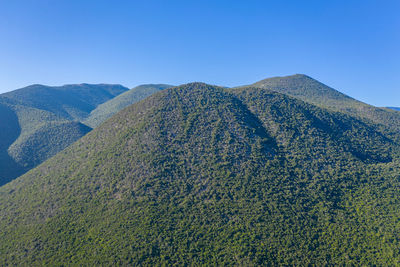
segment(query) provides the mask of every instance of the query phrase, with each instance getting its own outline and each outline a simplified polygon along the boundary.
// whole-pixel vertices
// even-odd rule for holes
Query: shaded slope
[[[17,139],[8,149],[9,155],[20,165],[28,170],[36,166],[65,148],[89,132],[91,128],[78,122],[66,121],[55,121],[46,123],[34,131]]]
[[[171,85],[159,84],[148,84],[144,85],[141,85],[134,88],[121,94],[114,98],[100,105],[90,113],[89,117],[83,122],[94,129],[96,127],[106,120],[124,108],[145,98],[161,90],[172,87]]]
[[[225,265],[362,264],[386,265],[399,263],[398,224],[400,201],[395,192],[399,185],[395,175],[398,171],[396,145],[374,130],[374,126],[365,124],[348,116],[325,110],[281,94],[259,89],[231,90],[196,83],[167,89],[125,109],[88,134],[70,147],[18,179],[0,188],[0,264],[89,265],[145,265],[150,264]]]
[[[16,177],[22,174],[23,170],[7,152],[8,147],[17,139],[20,134],[21,129],[20,129],[17,116],[13,109],[8,105],[8,103],[0,98],[0,185],[2,185],[9,181],[9,177]]]
[[[313,104],[349,114],[349,115],[367,119],[374,123],[383,125],[386,129],[384,130],[390,129],[398,134],[400,127],[400,115],[395,111],[383,108],[378,108],[364,103],[354,99],[322,83],[305,75],[297,74],[290,76],[269,78],[253,84],[250,86],[268,89],[292,96]]]

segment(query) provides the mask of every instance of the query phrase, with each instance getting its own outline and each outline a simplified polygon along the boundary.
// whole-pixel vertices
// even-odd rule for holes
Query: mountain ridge
[[[28,106],[48,111],[71,120],[81,120],[85,118],[92,109],[96,106],[117,95],[128,90],[128,89],[120,85],[96,84],[98,85],[86,84],[73,84],[54,87],[36,84],[5,93],[1,94],[1,96],[21,102]]]
[[[364,103],[346,95],[304,74],[296,74],[296,75],[277,77],[265,79],[255,83],[250,86],[268,89],[288,95],[321,107],[345,113],[351,116],[360,118],[374,124],[381,125],[381,131],[389,132],[399,142],[398,135],[400,131],[400,116],[396,111],[385,108],[380,108]]]

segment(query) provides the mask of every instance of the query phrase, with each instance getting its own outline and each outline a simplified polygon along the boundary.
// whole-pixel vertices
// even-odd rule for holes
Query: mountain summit
[[[262,80],[251,85],[251,86],[263,88],[268,89],[286,94],[295,97],[299,98],[305,101],[323,106],[335,106],[339,103],[344,105],[348,103],[356,102],[356,100],[304,74],[297,74],[289,76],[281,77],[275,77]]]

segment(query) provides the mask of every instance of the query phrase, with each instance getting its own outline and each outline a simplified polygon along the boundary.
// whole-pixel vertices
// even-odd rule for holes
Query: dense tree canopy
[[[389,265],[399,264],[400,231],[399,150],[396,133],[365,118],[311,104],[295,98],[263,88],[250,87],[234,89],[227,89],[199,83],[193,83],[163,90],[123,110],[65,150],[21,177],[0,188],[0,264],[85,265],[103,264],[168,265],[278,265],[342,265],[346,264]]]

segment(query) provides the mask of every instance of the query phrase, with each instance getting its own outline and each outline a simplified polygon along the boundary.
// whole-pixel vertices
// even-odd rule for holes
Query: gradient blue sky
[[[129,87],[144,83],[162,83],[179,84],[195,81],[227,86],[248,84],[268,77],[304,73],[357,99],[379,106],[400,106],[400,1],[369,0],[359,1],[283,1],[217,1],[140,1],[32,0],[28,1],[0,0],[0,93],[36,83],[51,85],[60,85],[70,83],[119,83]]]

